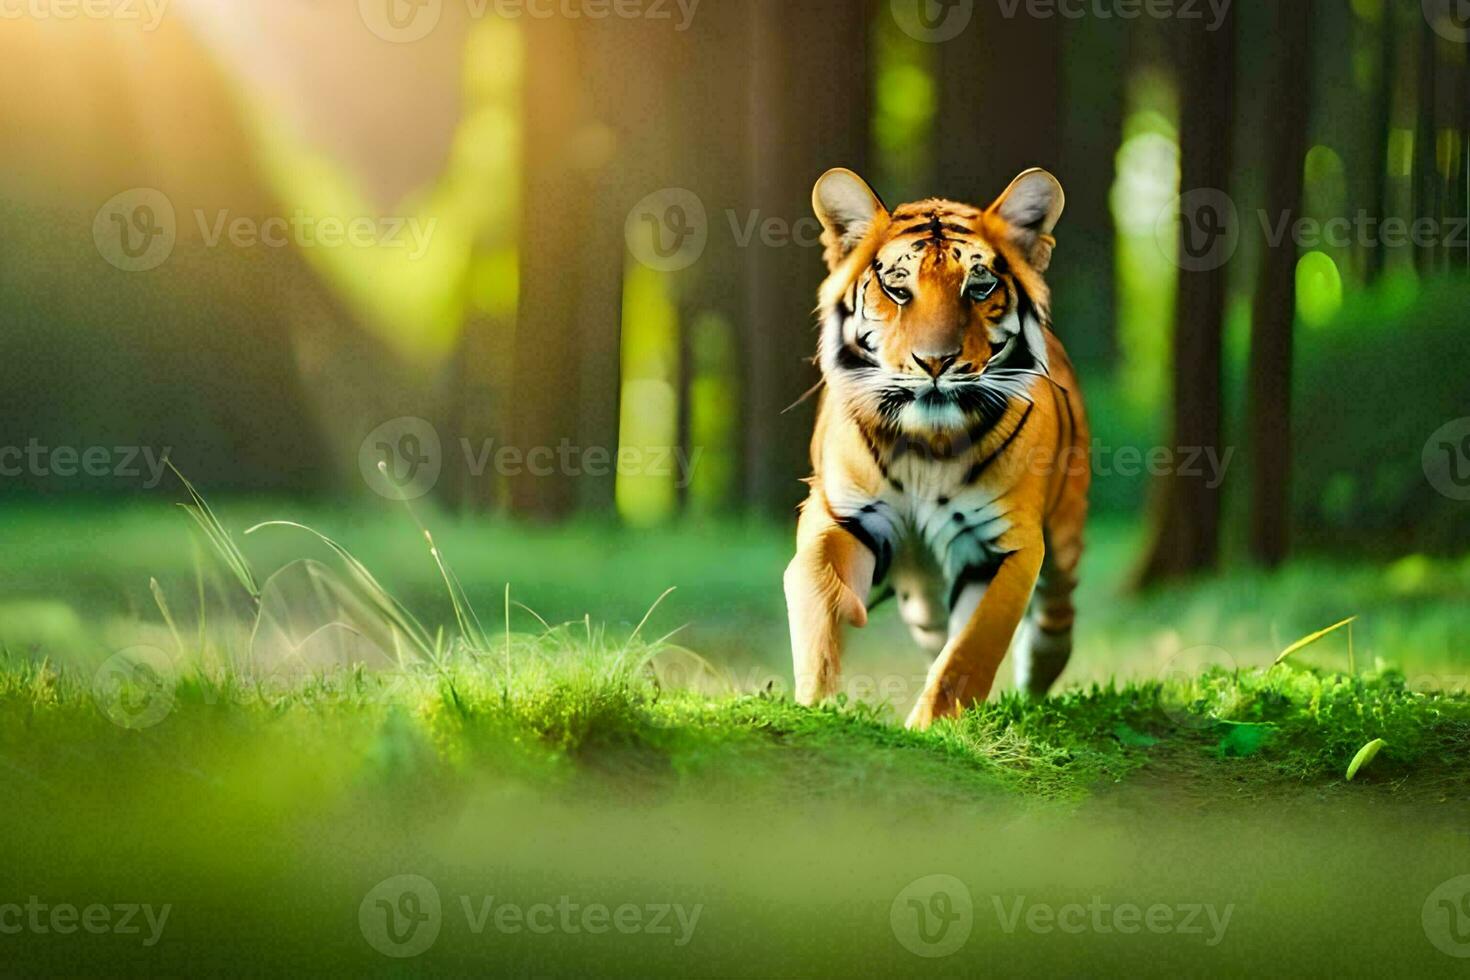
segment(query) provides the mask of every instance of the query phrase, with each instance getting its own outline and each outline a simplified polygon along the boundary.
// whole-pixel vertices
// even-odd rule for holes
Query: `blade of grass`
[[[390,626],[401,632],[422,657],[432,663],[439,664],[438,646],[421,622],[384,588],[366,567],[347,549],[327,536],[305,525],[289,521],[267,521],[245,530],[247,536],[267,527],[284,527],[303,531],[315,537],[338,555],[367,594],[369,599]]]
[[[178,478],[190,496],[192,503],[179,505],[197,524],[257,607],[261,604],[260,589],[249,562],[212,510],[203,496],[172,462],[166,459],[166,464]]]
[[[1297,641],[1285,649],[1274,661],[1273,666],[1280,664],[1293,655],[1354,622],[1359,617],[1353,616],[1329,627],[1311,634]]]
[[[672,585],[660,595],[649,608],[627,641],[624,646],[624,653],[634,643],[651,616],[659,606],[677,587]],[[589,616],[589,631],[590,629],[590,614]]]
[[[175,643],[180,659],[185,658],[186,652],[174,620],[172,616],[162,588],[156,578],[150,577],[150,590]]]

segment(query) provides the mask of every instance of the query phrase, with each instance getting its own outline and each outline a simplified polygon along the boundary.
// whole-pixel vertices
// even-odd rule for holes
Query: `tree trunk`
[[[628,211],[639,198],[666,185],[672,172],[671,100],[674,88],[668,66],[669,49],[682,41],[677,35],[637,29],[623,21],[576,21],[556,18],[526,23],[520,313],[516,333],[513,380],[518,449],[554,456],[553,474],[533,472],[529,464],[510,480],[512,508],[519,514],[539,518],[561,518],[575,509],[604,514],[615,512],[616,466],[593,466],[580,454],[563,466],[562,445],[618,456],[620,426],[622,293],[627,257],[623,231]]]
[[[1221,355],[1227,286],[1227,267],[1224,263],[1215,268],[1181,269],[1175,315],[1172,412],[1173,446],[1189,451],[1221,452],[1223,415],[1222,406]],[[1232,7],[1218,31],[1210,33],[1195,25],[1181,26],[1179,76],[1182,80],[1181,181],[1183,190],[1228,190],[1231,167],[1234,107],[1235,13]],[[1222,489],[1193,470],[1164,475],[1156,486],[1151,518],[1152,540],[1138,576],[1138,584],[1145,585],[1214,568],[1218,560]],[[1180,256],[1185,257],[1193,244],[1188,221],[1181,221]]]
[[[1060,146],[1056,173],[1067,195],[1067,210],[1057,231],[1059,242],[1050,276],[1054,291],[1053,311],[1056,331],[1087,378],[1087,368],[1108,369],[1117,356],[1117,231],[1111,207],[1111,190],[1116,177],[1116,157],[1122,139],[1128,55],[1128,31],[1094,30],[1095,24],[1068,21],[1064,34],[1068,63],[1089,65],[1088,71],[1068,71],[1064,113],[1054,132],[1068,135]]]
[[[1035,165],[1057,172],[1061,167],[1063,18],[1005,17],[997,4],[976,4],[972,22],[956,37],[940,45],[938,61],[939,89],[935,136],[935,161],[938,181],[931,193],[983,206],[989,204],[1022,171]]]
[[[864,169],[869,134],[868,3],[855,4],[848,0],[808,0],[795,4],[779,0],[757,0],[750,5],[753,42],[750,103],[752,167],[748,201],[738,220],[773,218],[808,242],[812,237],[811,190],[817,178],[830,166]],[[759,230],[748,246],[748,328],[737,341],[744,355],[744,468],[747,504],[759,512],[790,518],[804,491],[799,481],[810,472],[808,450],[813,422],[812,401],[787,411],[819,378],[811,362],[817,340],[811,313],[824,271],[820,248],[813,244],[763,242]]]
[[[701,365],[694,348],[694,333],[702,316],[713,313],[727,329],[747,337],[748,283],[744,271],[753,249],[738,247],[725,213],[741,216],[738,209],[747,198],[751,171],[751,126],[764,124],[747,111],[750,98],[751,42],[750,10],[743,4],[724,3],[703,8],[684,36],[687,61],[680,67],[687,73],[699,72],[703,84],[678,86],[681,97],[679,117],[683,133],[680,185],[692,191],[704,205],[710,233],[701,259],[681,274],[679,296],[679,446],[690,460],[697,451],[706,459],[716,452],[740,457],[742,445],[695,446],[694,389],[701,371],[718,371],[729,388],[739,390],[740,364]],[[722,485],[718,498],[702,501],[715,510],[733,510],[743,488]],[[680,509],[689,505],[691,486],[678,487]],[[745,426],[729,424],[733,439],[741,440]]]
[[[1417,118],[1414,143],[1413,176],[1413,219],[1415,223],[1425,219],[1433,222],[1436,236],[1441,226],[1442,183],[1437,166],[1437,148],[1438,134],[1436,121],[1437,77],[1437,35],[1428,17],[1422,19],[1418,49],[1416,98]],[[1438,246],[1432,241],[1414,241],[1415,264],[1421,276],[1432,273],[1437,267]]]
[[[1389,142],[1398,69],[1397,49],[1398,39],[1396,8],[1394,3],[1385,3],[1381,13],[1379,71],[1378,85],[1369,119],[1372,128],[1368,140],[1372,169],[1372,199],[1369,209],[1379,229],[1391,213],[1388,165]],[[1386,250],[1379,244],[1377,248],[1370,244],[1366,249],[1365,278],[1370,285],[1381,279],[1386,263]]]
[[[1249,427],[1252,447],[1250,549],[1253,559],[1271,568],[1286,558],[1290,543],[1291,394],[1298,249],[1289,238],[1263,250],[1252,320],[1249,380]],[[1268,215],[1298,214],[1301,208],[1304,179],[1304,161],[1309,142],[1314,57],[1311,31],[1314,0],[1300,0],[1275,6],[1272,35],[1280,44],[1275,59],[1273,139],[1268,143],[1266,206]]]
[[[522,177],[520,228],[520,290],[512,359],[512,427],[514,446],[522,453],[553,451],[562,439],[574,439],[578,433],[581,366],[574,327],[579,310],[578,292],[567,283],[568,263],[579,253],[584,228],[581,222],[565,220],[565,215],[595,213],[591,185],[573,157],[571,144],[582,120],[574,31],[563,17],[525,22]],[[567,472],[536,475],[523,466],[508,476],[512,510],[522,517],[553,519],[570,515],[576,504],[576,486]]]
[[[1453,182],[1451,216],[1458,220],[1470,221],[1470,59],[1466,59],[1459,67],[1456,105],[1457,109],[1455,124],[1460,134],[1459,157],[1457,170]],[[1457,241],[1459,247],[1452,247],[1449,261],[1451,270],[1470,274],[1470,229],[1462,229]]]

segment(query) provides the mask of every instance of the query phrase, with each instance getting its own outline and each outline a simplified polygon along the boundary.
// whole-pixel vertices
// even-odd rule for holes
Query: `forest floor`
[[[1014,973],[1142,974],[1218,970],[1451,973],[1470,934],[1470,696],[1463,692],[1463,564],[1416,559],[1386,568],[1306,563],[1275,576],[1240,575],[1140,599],[1099,601],[1078,653],[1104,659],[1045,702],[1007,695],[923,734],[901,729],[903,683],[814,710],[797,707],[763,674],[782,672],[764,629],[746,629],[747,662],[732,656],[741,618],[772,607],[761,579],[782,560],[779,533],[745,532],[721,562],[697,555],[703,530],[660,552],[672,532],[643,534],[635,551],[600,529],[527,533],[538,545],[516,544],[510,528],[451,527],[439,537],[458,574],[438,571],[416,528],[401,546],[357,515],[311,515],[353,550],[343,555],[289,527],[237,534],[269,507],[248,504],[224,517],[246,577],[151,510],[91,521],[38,511],[7,531],[0,610],[0,779],[8,789],[0,839],[0,928],[6,906],[144,906],[137,931],[68,929],[43,909],[21,934],[0,937],[10,963],[24,972],[167,973],[203,969],[707,976],[967,974],[1001,961]],[[575,610],[597,598],[616,608],[653,584],[692,586],[605,628]],[[341,666],[376,635],[371,621],[403,616],[407,625],[389,664]],[[1339,614],[1361,613],[1351,652],[1345,627],[1272,666],[1281,649]],[[908,655],[858,654],[876,690],[912,671]],[[529,607],[494,618],[508,567]],[[1126,553],[1127,531],[1098,534],[1103,559]],[[696,627],[665,638],[682,592]],[[433,577],[454,596],[437,609],[425,594]],[[1418,648],[1397,644],[1382,623],[1403,623]],[[415,550],[432,575],[406,572]],[[302,542],[324,554],[302,564]],[[1125,656],[1130,627],[1141,653]]]

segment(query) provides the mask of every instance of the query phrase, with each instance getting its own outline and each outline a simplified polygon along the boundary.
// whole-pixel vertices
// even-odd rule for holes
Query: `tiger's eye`
[[[972,301],[981,302],[989,298],[999,286],[999,280],[990,270],[980,267],[971,273],[965,287],[965,296]]]

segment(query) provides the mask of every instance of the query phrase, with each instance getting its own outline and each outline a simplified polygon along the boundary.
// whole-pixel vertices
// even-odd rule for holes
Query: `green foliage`
[[[1297,526],[1305,541],[1319,546],[1421,550],[1439,554],[1461,553],[1470,545],[1470,522],[1465,521],[1465,503],[1442,496],[1426,479],[1421,458],[1427,440],[1442,425],[1470,414],[1470,377],[1465,373],[1464,286],[1454,281],[1428,282],[1416,291],[1411,283],[1389,280],[1376,290],[1349,296],[1340,316],[1329,326],[1299,333],[1294,432],[1298,448],[1293,501]]]

